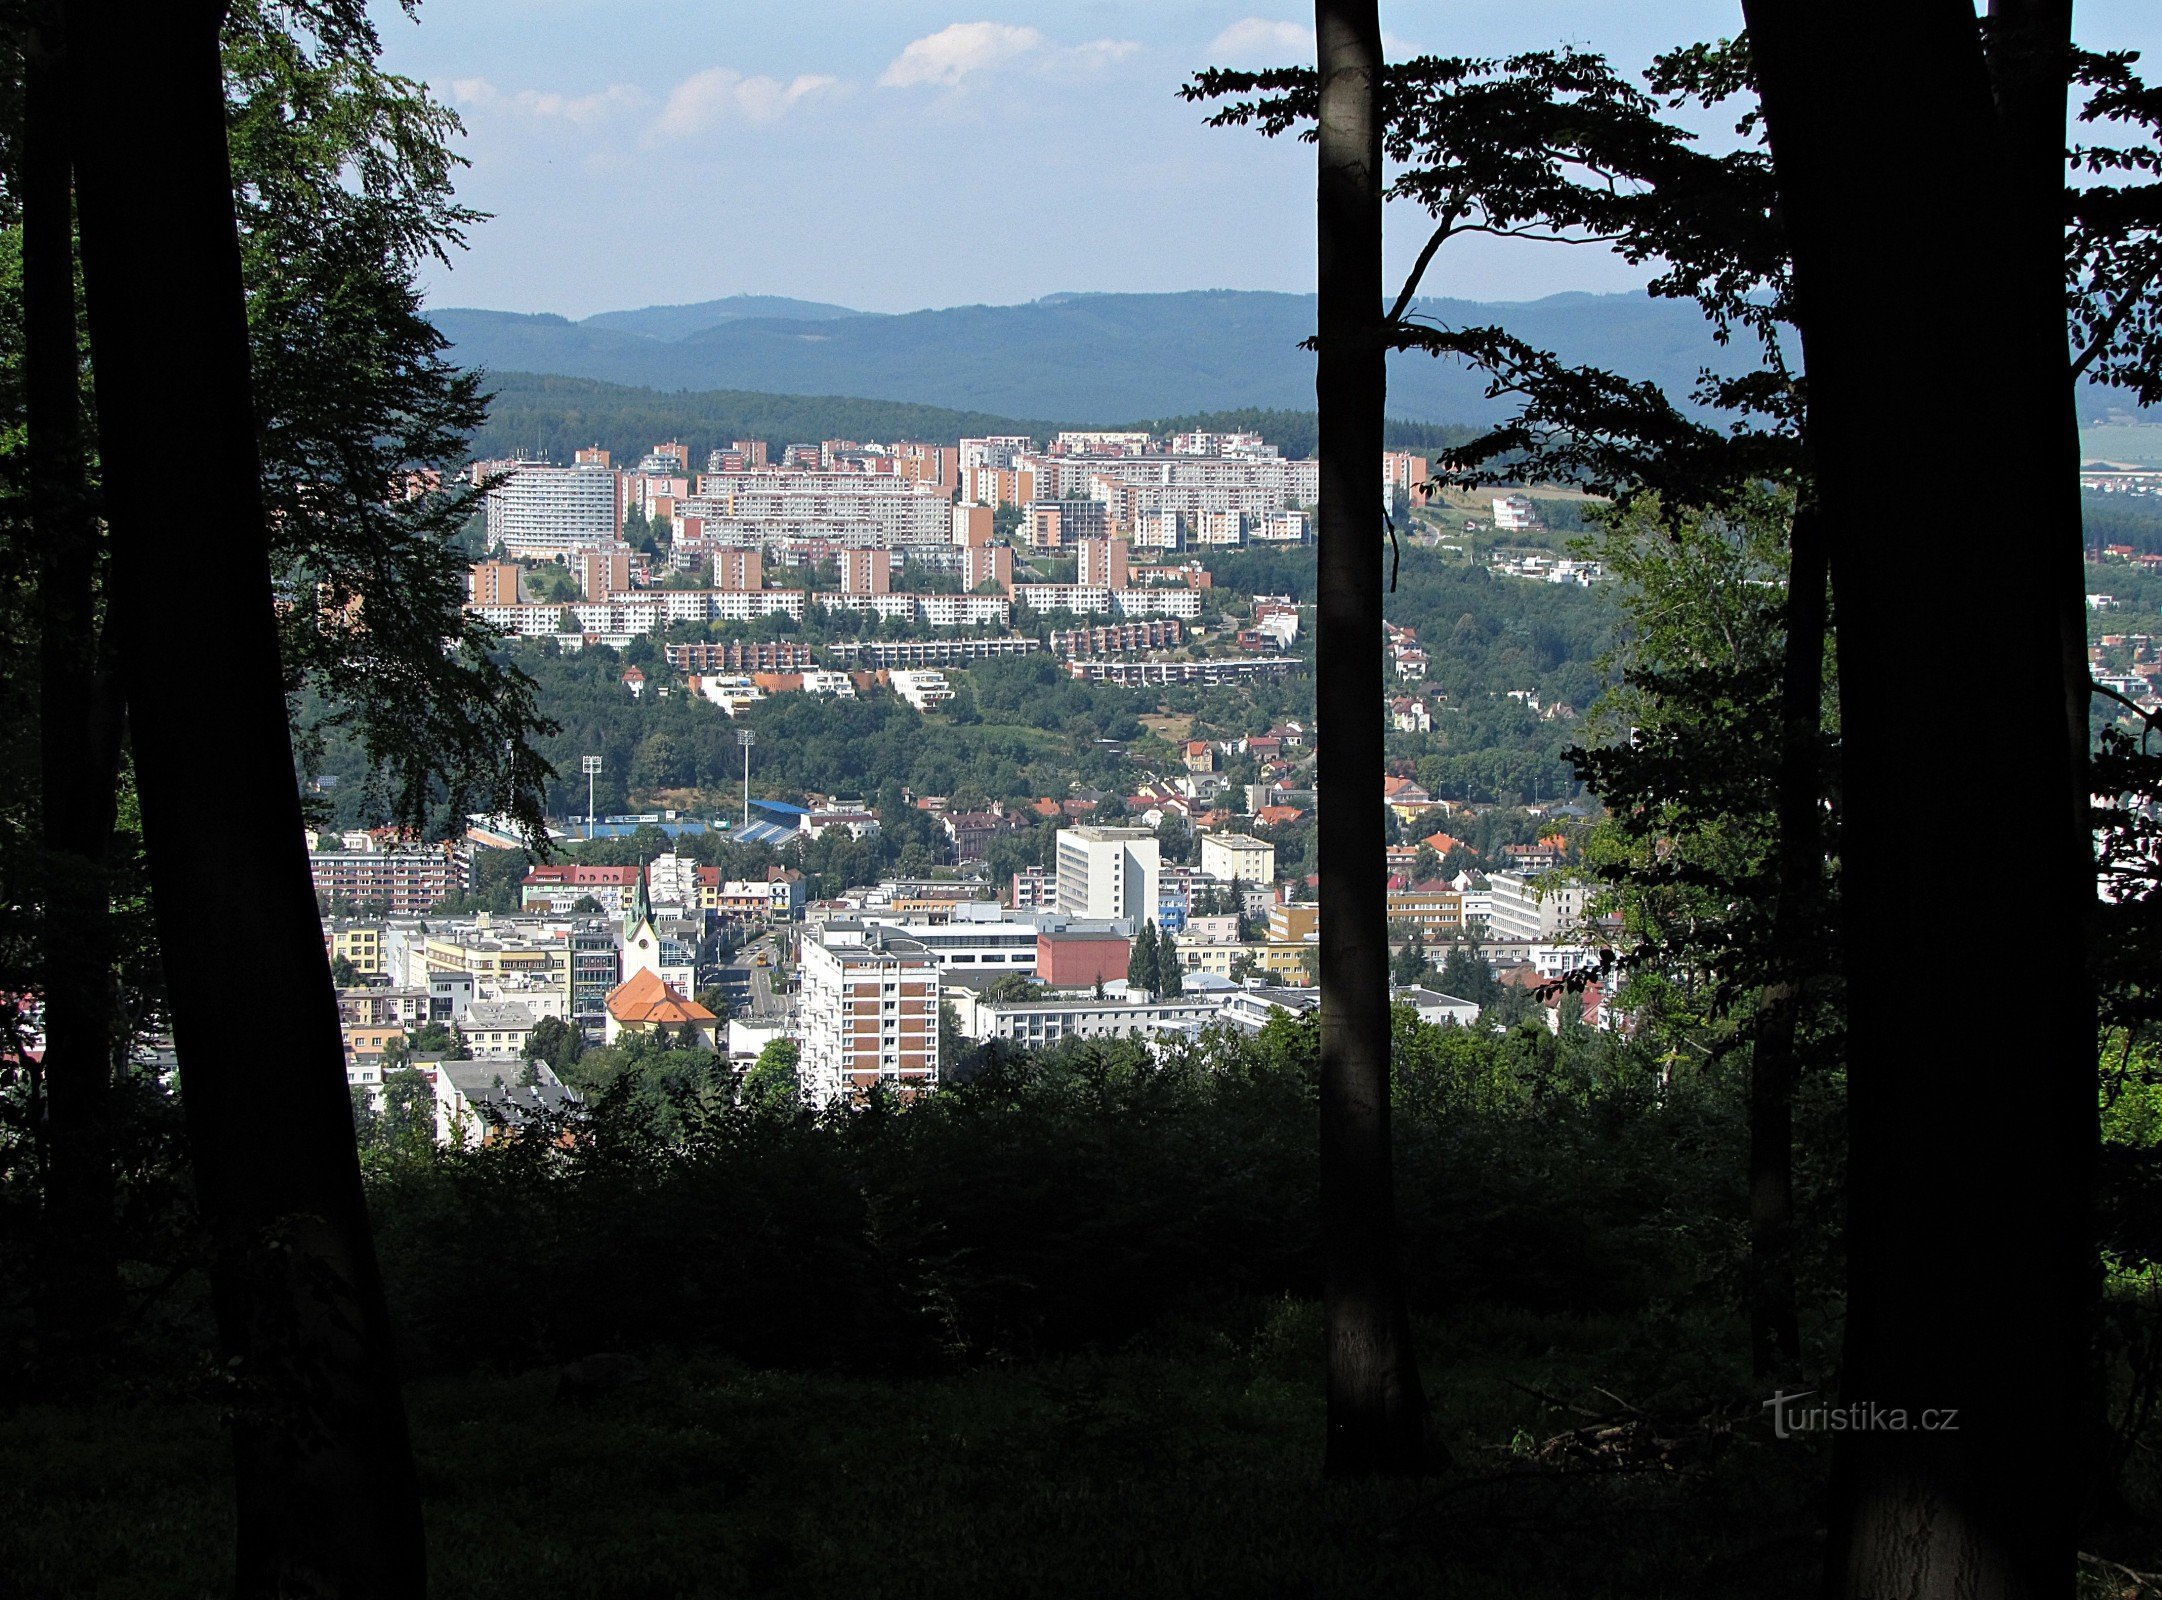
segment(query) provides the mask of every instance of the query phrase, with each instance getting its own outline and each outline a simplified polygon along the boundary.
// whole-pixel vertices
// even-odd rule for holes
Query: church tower
[[[660,939],[654,923],[654,917],[645,869],[641,869],[626,913],[622,937],[623,950],[622,973],[626,981],[638,970],[647,970],[660,977],[661,958]]]

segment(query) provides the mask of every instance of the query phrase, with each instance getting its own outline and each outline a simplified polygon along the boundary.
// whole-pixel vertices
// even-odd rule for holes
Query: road
[[[756,964],[756,957],[763,954],[770,963],[778,960],[785,946],[769,932],[752,940],[736,952],[720,970],[719,980],[737,1016],[747,1022],[776,1022],[785,1017],[789,1008],[787,995],[775,992],[775,966]]]

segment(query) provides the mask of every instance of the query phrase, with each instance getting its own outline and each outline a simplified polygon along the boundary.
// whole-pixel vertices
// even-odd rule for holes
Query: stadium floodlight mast
[[[595,805],[594,792],[596,779],[602,768],[603,758],[597,755],[589,755],[582,758],[582,770],[588,779],[589,793],[588,810],[586,816],[586,839],[589,843],[593,837]]]
[[[743,752],[743,800],[742,823],[746,829],[750,820],[749,815],[748,780],[751,748],[756,742],[756,731],[749,728],[742,728],[737,731],[737,741]]]

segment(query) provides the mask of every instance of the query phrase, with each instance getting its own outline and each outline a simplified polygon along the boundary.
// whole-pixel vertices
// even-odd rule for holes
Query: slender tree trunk
[[[142,8],[110,0],[69,0],[81,238],[112,560],[110,618],[118,630],[148,858],[198,1200],[211,1236],[213,1298],[234,1380],[239,1595],[416,1596],[425,1590],[420,1515],[388,1320],[361,1192],[336,1009],[305,854],[275,628],[218,48],[221,7],[209,0]],[[255,931],[244,972],[231,960],[233,929]],[[232,1000],[244,991],[250,1024],[234,1030]]]
[[[1316,0],[1321,80],[1318,195],[1320,479],[1317,634],[1326,653],[1322,801],[1319,818],[1321,1045],[1321,1195],[1327,1336],[1327,1473],[1415,1472],[1424,1456],[1425,1411],[1396,1256],[1390,1116],[1390,1044],[1383,809],[1381,507],[1376,480],[1385,401],[1382,261],[1381,42],[1374,0]]]
[[[1799,1367],[1799,1340],[1793,1181],[1793,1096],[1799,1073],[1797,1036],[1809,963],[1807,951],[1819,918],[1822,870],[1821,773],[1822,666],[1826,629],[1826,554],[1817,511],[1806,503],[1797,509],[1791,533],[1776,809],[1778,882],[1770,933],[1771,980],[1759,994],[1750,1083],[1751,1346],[1754,1370],[1759,1377],[1790,1375]]]
[[[2089,843],[2067,802],[2068,746],[2057,553],[2036,548],[2060,489],[2058,461],[2031,435],[2033,283],[1994,269],[2019,251],[2002,199],[2009,176],[1971,7],[1958,0],[1745,0],[1782,207],[1792,239],[1816,478],[1839,621],[1843,769],[1842,884],[1850,927],[1921,926],[1959,938],[2002,919],[1997,884],[1970,864],[1986,857],[1995,817],[2032,818],[2029,907],[2055,936],[2075,931],[2093,894]],[[1849,948],[1848,1304],[1839,1400],[1863,1422],[1835,1446],[1827,1585],[1835,1597],[2069,1596],[2073,1586],[2085,1235],[2078,1127],[2091,1123],[2093,1048],[2076,940],[2052,937],[2016,997],[1966,990],[1952,1007],[1916,1004],[1907,966]],[[1913,493],[1887,438],[1894,419],[1883,397],[1921,389],[1959,396],[1967,426],[1954,472],[1991,485],[1991,496],[1920,599],[1887,568],[1886,513]],[[1959,698],[1987,715],[1972,726],[1944,715],[1933,691],[1947,638],[1966,639]]]
[[[37,1306],[40,1342],[51,1367],[93,1365],[121,1304],[115,1239],[116,1191],[111,1122],[116,1006],[107,864],[114,820],[120,733],[117,692],[100,658],[97,612],[98,530],[87,492],[82,425],[66,98],[54,29],[37,27],[25,52],[23,155],[21,171],[25,401],[31,520],[39,555],[40,736],[42,860],[43,1136],[46,1164]]]

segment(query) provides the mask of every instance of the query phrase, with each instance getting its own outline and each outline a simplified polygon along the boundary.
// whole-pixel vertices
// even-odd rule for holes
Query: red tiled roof
[[[694,1000],[688,1000],[649,969],[642,969],[609,993],[606,1000],[608,1010],[618,1023],[660,1025],[687,1023],[712,1023],[716,1015]]]

